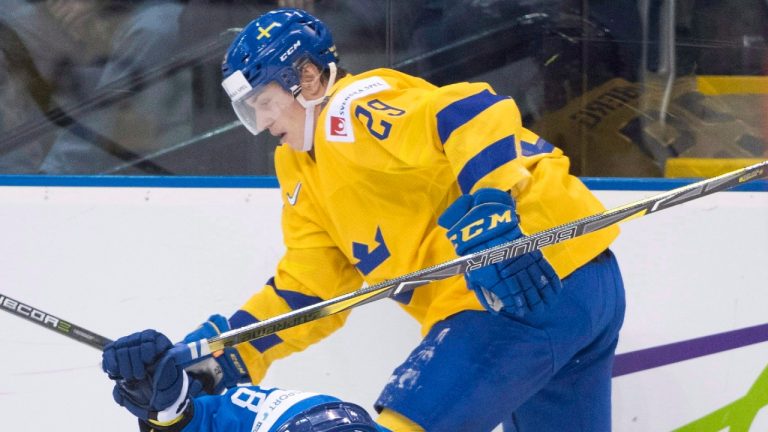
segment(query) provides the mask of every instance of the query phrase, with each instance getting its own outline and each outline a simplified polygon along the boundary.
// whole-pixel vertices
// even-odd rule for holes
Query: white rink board
[[[212,313],[230,314],[272,275],[272,269],[282,251],[279,220],[280,202],[278,189],[0,187],[0,292],[110,338],[145,328],[158,328],[177,340]],[[768,193],[727,191],[623,224],[622,234],[613,247],[619,259],[628,293],[627,315],[619,352],[627,352],[766,323],[768,300]],[[3,419],[2,430],[31,431],[61,430],[135,432],[134,420],[111,400],[111,385],[99,369],[100,355],[96,350],[3,312],[0,316],[0,415]],[[344,328],[320,344],[275,364],[263,384],[335,394],[370,408],[389,374],[419,340],[418,327],[394,303],[384,300],[355,310]],[[768,362],[768,344],[757,345],[619,377],[614,380],[614,426],[616,431],[660,431],[682,426],[744,396]],[[598,191],[598,196],[611,208],[657,192]],[[760,413],[751,430],[768,430],[768,414]]]

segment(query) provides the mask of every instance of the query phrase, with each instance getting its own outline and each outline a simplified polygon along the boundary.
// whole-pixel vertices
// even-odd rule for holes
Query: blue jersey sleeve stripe
[[[414,293],[414,289],[410,291],[405,292],[392,296],[392,299],[400,303],[405,305],[409,304],[412,299]]]
[[[321,302],[322,300],[321,298],[314,296],[310,296],[294,291],[286,290],[282,290],[275,288],[275,291],[279,297],[286,301],[286,302],[292,310],[298,309],[314,304]]]
[[[314,296],[309,296],[295,291],[287,290],[282,290],[277,287],[274,280],[274,276],[268,280],[267,284],[273,288],[276,294],[284,300],[293,311],[322,301],[321,298]]]
[[[459,185],[463,193],[467,194],[480,179],[495,169],[516,158],[517,154],[515,148],[515,135],[510,135],[495,142],[485,148],[468,161],[464,166],[458,176]]]
[[[555,146],[540,137],[535,143],[530,143],[525,141],[521,141],[521,151],[522,155],[527,157],[534,156],[539,154],[550,153],[554,150]]]
[[[238,310],[228,321],[233,329],[243,327],[260,321],[246,311],[242,310]],[[274,334],[248,342],[257,350],[262,353],[278,344],[284,342],[281,338],[275,334]]]
[[[500,101],[507,98],[495,95],[488,90],[487,90],[454,102],[443,108],[437,115],[437,126],[439,138],[444,145],[453,131],[457,129],[491,106]]]

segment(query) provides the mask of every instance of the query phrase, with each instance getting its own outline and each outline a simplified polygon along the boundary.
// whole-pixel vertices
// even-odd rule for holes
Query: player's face
[[[268,130],[270,134],[279,138],[281,144],[286,144],[295,149],[300,150],[304,141],[304,132],[306,117],[305,109],[297,102],[291,94],[275,83],[270,83],[259,93],[247,99],[246,103],[254,110],[254,116],[256,120],[256,126],[259,131]]]

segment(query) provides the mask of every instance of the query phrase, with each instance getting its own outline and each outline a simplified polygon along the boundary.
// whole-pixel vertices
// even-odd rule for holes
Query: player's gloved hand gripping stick
[[[363,408],[328,395],[280,389],[267,389],[255,386],[237,386],[228,390],[222,398],[194,398],[194,381],[167,351],[172,345],[165,336],[153,330],[146,330],[119,339],[105,347],[103,358],[103,369],[118,382],[114,390],[115,400],[140,419],[138,428],[143,432],[195,430],[238,431],[244,432],[253,430],[279,432],[326,431],[386,432],[384,428],[379,427]],[[205,325],[213,325],[223,317],[215,316],[198,330],[208,331]]]
[[[174,356],[167,355],[167,351],[172,345],[166,336],[154,330],[146,330],[116,340],[105,347],[102,357],[102,368],[115,383],[113,390],[113,397],[116,402],[127,409],[139,419],[161,425],[167,425],[179,419],[189,403],[189,396],[200,392],[200,383],[189,379],[187,374]]]
[[[228,347],[215,355],[207,356],[195,361],[189,359],[186,343],[211,337],[230,329],[226,318],[220,315],[214,315],[174,347],[166,336],[154,330],[148,330],[123,337],[103,347],[102,368],[115,383],[113,390],[113,399],[140,419],[156,426],[168,425],[181,420],[189,402],[189,397],[202,393],[219,394],[227,389],[249,380],[247,372],[236,349]]]
[[[465,273],[467,284],[475,293],[485,309],[493,313],[521,317],[530,311],[540,308],[551,301],[562,287],[560,279],[540,251],[536,250],[529,253],[502,262],[496,263]],[[523,236],[515,209],[515,204],[509,193],[496,189],[480,189],[475,193],[460,196],[439,218],[438,224],[448,230],[447,234],[454,246],[457,254],[461,256],[477,252],[505,243],[511,242]]]
[[[185,338],[183,342],[174,346],[165,335],[154,330],[148,330],[123,337],[105,346],[102,358],[102,368],[115,383],[113,394],[114,400],[140,419],[155,426],[167,426],[183,420],[190,398],[204,392],[210,394],[221,394],[227,389],[249,381],[247,371],[236,349],[228,347],[212,355],[193,360],[188,357],[187,343],[206,339],[229,329],[228,319],[220,315],[214,315]]]
[[[195,381],[199,381],[206,394],[218,394],[238,384],[250,382],[250,378],[244,363],[237,350],[232,347],[227,347],[214,353],[210,356],[204,356],[202,360],[196,361],[187,357],[187,344],[193,344],[198,341],[208,339],[230,330],[229,320],[220,314],[211,315],[208,320],[184,338],[181,344],[172,351],[171,355],[176,356],[176,360],[182,364],[186,365],[186,370]]]

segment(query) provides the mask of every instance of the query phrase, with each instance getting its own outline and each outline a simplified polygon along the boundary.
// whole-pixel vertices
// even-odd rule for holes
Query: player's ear
[[[301,93],[306,100],[313,100],[322,97],[325,92],[325,83],[323,79],[321,70],[313,63],[308,61],[300,67],[300,82],[302,90]]]

